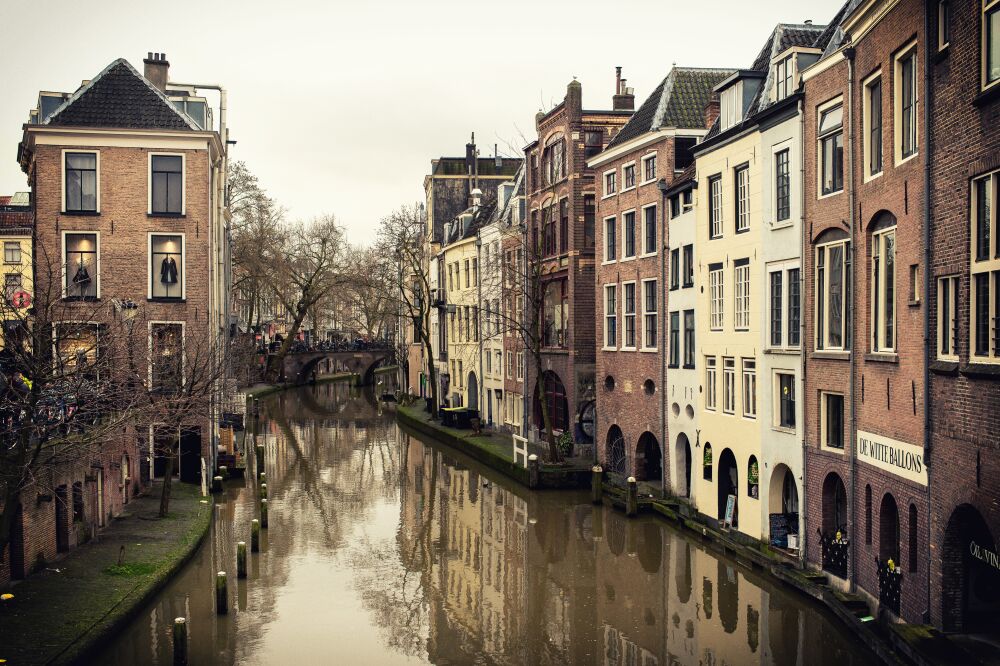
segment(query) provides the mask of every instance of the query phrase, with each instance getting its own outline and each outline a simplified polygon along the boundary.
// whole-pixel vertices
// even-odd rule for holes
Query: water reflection
[[[219,504],[211,541],[101,658],[101,664],[170,663],[169,624],[174,616],[191,617],[192,663],[383,663],[624,664],[640,666],[683,664],[865,664],[866,657],[826,615],[728,561],[720,559],[653,519],[628,520],[573,493],[530,493],[467,460],[457,458],[401,431],[370,397],[341,383],[279,394],[267,400],[259,437],[266,445],[271,530],[265,531],[260,554],[250,557],[250,578],[231,587],[230,615],[215,616],[212,590],[214,571],[234,568],[236,540],[249,540],[249,522],[256,514],[256,482],[228,489],[225,502]]]

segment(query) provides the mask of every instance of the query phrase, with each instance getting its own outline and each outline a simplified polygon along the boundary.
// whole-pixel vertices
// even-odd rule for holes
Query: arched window
[[[751,455],[748,462],[748,478],[747,480],[748,496],[755,499],[759,499],[759,467],[757,459],[755,456]]]
[[[712,481],[713,458],[712,455],[712,448],[710,443],[706,443],[704,447],[703,460],[703,480]]]
[[[908,542],[908,567],[910,572],[914,572],[917,570],[918,548],[917,538],[918,532],[918,519],[917,510],[914,504],[910,504],[909,509]]]
[[[553,429],[565,431],[568,429],[568,404],[564,386],[556,373],[547,370],[542,376],[546,405]],[[541,431],[545,428],[541,404],[536,386],[534,394],[534,406],[536,425]]]
[[[872,541],[872,493],[871,486],[866,484],[865,493],[865,544],[870,545]]]
[[[616,425],[612,425],[609,429],[607,436],[605,462],[610,472],[623,475],[627,473],[628,465],[625,449],[624,437],[620,428]]]
[[[885,561],[891,558],[898,566],[900,558],[900,532],[898,511],[896,501],[890,493],[886,493],[881,501],[880,510],[880,530],[879,559]]]

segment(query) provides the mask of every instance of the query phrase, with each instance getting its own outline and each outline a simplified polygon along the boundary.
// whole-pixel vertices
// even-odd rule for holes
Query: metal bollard
[[[174,621],[172,634],[173,644],[173,664],[176,666],[186,666],[188,663],[188,636],[186,618],[182,617],[177,617]]]
[[[631,476],[627,480],[626,515],[631,517],[638,514],[638,499],[637,480]]]
[[[602,502],[602,497],[603,491],[602,480],[603,470],[601,466],[597,465],[592,467],[592,485],[591,489],[592,493],[592,503],[599,504]]]
[[[528,456],[528,462],[529,488],[536,488],[539,484],[539,462],[536,454],[532,454]]]
[[[228,592],[226,572],[222,571],[217,573],[216,582],[216,600],[217,614],[223,615],[228,613]]]
[[[260,521],[254,518],[251,522],[251,552],[259,552],[260,538]]]
[[[260,525],[262,529],[268,529],[268,500],[265,498],[261,499],[260,506]]]
[[[242,579],[247,577],[247,551],[246,542],[241,541],[237,543],[237,574],[238,578]]]

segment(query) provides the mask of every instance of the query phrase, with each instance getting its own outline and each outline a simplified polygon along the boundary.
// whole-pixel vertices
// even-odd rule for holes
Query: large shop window
[[[818,131],[820,148],[819,152],[820,160],[819,170],[820,174],[820,190],[822,195],[826,195],[841,191],[843,187],[843,107],[841,103],[820,112]]]
[[[547,284],[545,288],[543,309],[544,343],[545,347],[566,347],[568,343],[568,304],[565,280],[557,280]]]
[[[818,245],[816,249],[816,302],[817,322],[816,326],[817,350],[843,350],[850,347],[848,315],[845,308],[850,302],[849,280],[850,270],[848,242],[845,238]]]
[[[970,328],[972,339],[971,343],[972,357],[978,362],[1000,362],[1000,221],[996,206],[1000,184],[1000,171],[975,179],[972,183],[972,224],[973,244],[971,260]]]
[[[183,252],[183,237],[179,235],[172,235],[150,234],[150,294],[152,298],[165,299],[180,299],[184,297]]]
[[[151,155],[150,162],[151,178],[151,194],[150,213],[155,214],[178,215],[183,213],[183,179],[184,158],[179,155]]]
[[[179,323],[155,323],[150,325],[150,336],[149,340],[150,360],[149,380],[151,390],[157,392],[173,392],[179,390],[183,383],[183,325]]]
[[[98,211],[98,154],[94,152],[66,152],[65,157],[65,195],[64,210],[68,213],[85,213]]]
[[[99,246],[98,233],[85,233],[67,232],[64,237],[65,251],[65,294],[68,299],[87,300],[95,299],[99,296],[98,282],[99,278],[98,271]]]
[[[60,372],[67,373],[80,371],[85,373],[96,368],[101,355],[101,337],[99,324],[70,322],[55,324],[55,338],[56,356]]]
[[[878,230],[872,236],[871,292],[872,352],[892,352],[895,348],[896,329],[895,294],[896,269],[895,265],[895,226]]]

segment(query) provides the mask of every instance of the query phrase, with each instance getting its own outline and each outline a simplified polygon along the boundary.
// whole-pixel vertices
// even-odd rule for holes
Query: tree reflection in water
[[[191,616],[191,663],[374,663],[635,664],[639,666],[740,663],[859,664],[868,660],[837,625],[809,604],[704,549],[653,518],[627,519],[620,513],[590,504],[586,495],[569,492],[531,493],[452,451],[441,450],[399,429],[370,394],[339,383],[283,392],[262,401],[263,419],[257,436],[266,443],[270,523],[260,555],[252,557],[250,580],[236,584],[230,616],[215,616],[209,589],[214,571],[233,567],[235,541],[247,538],[250,519],[256,515],[255,481],[230,488],[219,506],[212,541],[100,659],[100,664],[169,663],[169,618]]]

